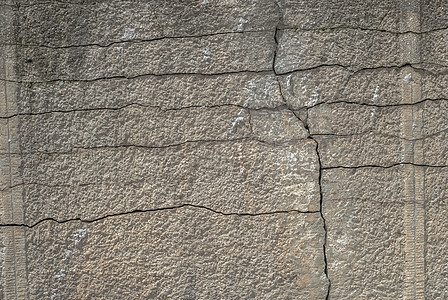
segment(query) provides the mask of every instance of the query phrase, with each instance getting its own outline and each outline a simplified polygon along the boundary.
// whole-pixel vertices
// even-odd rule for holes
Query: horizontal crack
[[[156,109],[160,110],[161,112],[165,112],[178,111],[190,109],[212,109],[226,107],[233,107],[242,109],[247,110],[257,111],[266,110],[276,110],[285,107],[285,105],[282,105],[270,107],[260,107],[252,108],[244,105],[228,103],[229,104],[203,105],[193,105],[181,107],[171,108],[165,108],[161,106],[155,105],[147,105],[140,103],[130,103],[125,105],[117,107],[103,107],[83,108],[79,108],[63,110],[54,110],[38,112],[19,113],[13,114],[6,116],[0,116],[0,119],[8,119],[20,116],[35,116],[58,113],[90,112],[95,111],[116,111],[120,110],[125,109],[132,106],[137,106],[145,108]]]
[[[412,138],[408,138],[397,135],[382,133],[381,131],[373,130],[375,129],[356,133],[343,134],[327,133],[316,133],[310,134],[311,137],[318,136],[324,137],[328,136],[333,137],[349,137],[360,136],[370,134],[374,134],[378,136],[380,136],[399,139],[401,140],[413,142],[411,141],[418,141],[428,139],[448,131],[448,127],[446,127],[436,132],[419,137]]]
[[[287,103],[281,105],[268,107],[254,107],[254,108],[243,105],[231,103],[218,104],[214,105],[192,105],[180,107],[167,108],[157,105],[148,105],[141,103],[129,103],[125,105],[114,107],[102,107],[82,108],[78,108],[62,110],[52,110],[37,112],[25,112],[17,113],[6,116],[0,116],[0,119],[8,119],[20,116],[35,116],[58,113],[90,112],[93,111],[118,111],[133,106],[137,106],[145,108],[156,109],[160,110],[162,112],[178,111],[190,109],[211,109],[225,107],[233,107],[253,111],[272,110],[287,109],[292,111],[291,105],[285,104]],[[324,105],[329,105],[344,104],[383,108],[409,106],[417,105],[426,102],[431,102],[448,101],[446,98],[426,98],[419,101],[412,103],[386,104],[384,105],[365,103],[361,103],[342,100],[327,102],[321,102],[311,106],[307,106],[293,110],[299,111],[306,108],[307,110]]]
[[[223,72],[211,73],[191,72],[169,73],[160,74],[156,73],[151,73],[139,74],[131,76],[121,75],[108,76],[89,79],[78,79],[62,78],[39,81],[13,80],[12,79],[0,78],[0,81],[22,84],[44,84],[62,82],[87,82],[85,83],[100,81],[121,79],[128,80],[153,76],[155,77],[188,76],[214,77],[238,74],[265,74],[286,75],[292,74],[298,72],[303,72],[317,69],[325,67],[338,67],[353,71],[350,77],[362,71],[386,69],[400,69],[406,67],[410,67],[415,70],[425,72],[436,75],[445,75],[448,71],[436,72],[416,66],[420,64],[425,64],[448,68],[448,66],[432,63],[418,63],[412,64],[408,63],[400,65],[381,66],[373,67],[365,67],[354,70],[348,66],[336,63],[334,64],[322,64],[306,68],[302,68],[280,73],[272,69],[258,70],[246,70]],[[349,78],[347,82],[351,79]]]
[[[180,209],[185,208],[196,208],[206,210],[210,212],[224,216],[252,217],[261,216],[281,214],[298,213],[304,214],[308,214],[319,213],[319,211],[284,210],[274,211],[255,213],[237,213],[233,212],[229,213],[219,211],[205,206],[192,204],[181,204],[181,205],[158,208],[150,209],[137,209],[132,211],[113,214],[109,214],[104,216],[92,219],[73,218],[64,220],[58,220],[54,218],[46,218],[42,219],[31,225],[27,224],[9,223],[11,224],[0,224],[0,227],[24,227],[31,228],[35,227],[40,224],[48,221],[57,223],[62,224],[70,222],[77,221],[85,223],[91,223],[103,220],[108,218],[141,213],[145,213],[163,211]]]
[[[9,44],[0,44],[0,46],[8,46],[31,47],[37,47],[53,49],[57,50],[58,49],[81,48],[84,47],[97,47],[106,48],[117,44],[136,43],[143,43],[163,40],[168,39],[177,39],[198,38],[211,37],[215,36],[237,34],[254,33],[258,33],[273,32],[273,30],[247,30],[243,31],[221,32],[196,35],[174,36],[164,36],[155,38],[147,39],[134,39],[114,41],[110,42],[106,44],[94,43],[74,45],[67,45],[55,46],[40,44],[15,44],[11,43]]]
[[[417,63],[407,63],[399,65],[379,66],[372,67],[350,68],[353,66],[348,65],[344,65],[339,63],[327,64],[320,64],[315,66],[304,68],[300,68],[285,72],[279,72],[275,71],[275,75],[288,75],[299,72],[302,72],[319,69],[325,67],[337,67],[352,71],[352,73],[347,80],[347,83],[351,78],[351,77],[363,71],[395,69],[401,69],[406,67],[410,67],[415,70],[425,72],[436,75],[440,75],[448,73],[448,69],[442,72],[436,72],[417,66],[420,65],[433,65],[439,67],[448,68],[448,65],[443,65],[435,63],[421,62]]]
[[[418,167],[439,168],[447,168],[448,166],[448,165],[435,165],[423,164],[419,164],[408,162],[400,162],[402,163],[397,163],[390,165],[385,165],[387,166],[381,165],[369,165],[349,166],[340,166],[322,167],[323,170],[340,169],[352,169],[373,168],[379,168],[386,169],[393,168],[398,166],[402,166],[409,165]]]
[[[334,30],[355,30],[366,31],[381,32],[388,33],[396,35],[411,34],[416,34],[418,35],[431,33],[439,31],[447,30],[448,27],[441,27],[433,29],[422,31],[414,31],[410,30],[406,31],[396,31],[384,29],[353,26],[339,25],[341,26],[327,27],[307,28],[285,27],[280,30],[292,30],[300,32],[320,31],[325,32],[330,32]]]
[[[274,147],[287,147],[296,142],[310,140],[307,138],[301,138],[284,140],[279,142],[273,142],[262,140],[253,136],[247,136],[238,138],[230,139],[221,139],[199,140],[189,140],[177,143],[157,146],[142,145],[134,144],[112,145],[104,145],[89,147],[75,146],[69,151],[61,151],[47,152],[43,151],[29,152],[22,152],[0,153],[0,154],[21,155],[33,155],[37,154],[48,155],[58,155],[71,154],[76,153],[76,150],[85,150],[87,151],[92,150],[111,149],[130,148],[153,149],[161,149],[177,147],[188,144],[205,143],[224,143],[233,142],[250,141],[257,142],[264,145]]]
[[[396,107],[409,106],[417,105],[421,104],[425,102],[433,102],[448,101],[448,98],[425,98],[418,101],[412,103],[408,103],[386,104],[379,104],[365,103],[361,103],[343,100],[340,100],[328,102],[321,102],[311,106],[305,106],[301,108],[300,108],[296,110],[305,109],[310,109],[323,105],[345,104],[363,106],[382,108]]]
[[[153,76],[154,77],[163,77],[186,76],[194,76],[213,77],[229,75],[240,74],[274,74],[273,69],[267,69],[263,70],[245,70],[224,72],[210,73],[191,72],[169,73],[161,74],[155,73],[151,73],[139,74],[131,76],[122,75],[118,75],[88,79],[72,79],[68,78],[62,79],[55,79],[39,81],[31,81],[13,80],[4,78],[0,78],[0,81],[23,84],[44,84],[60,82],[93,82],[107,80],[125,79],[129,80],[133,79]]]

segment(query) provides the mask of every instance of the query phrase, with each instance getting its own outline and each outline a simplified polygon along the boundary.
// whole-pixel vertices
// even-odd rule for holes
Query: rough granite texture
[[[0,0],[0,299],[438,299],[448,299],[448,52],[448,0],[326,0],[173,0],[111,1],[97,0]]]

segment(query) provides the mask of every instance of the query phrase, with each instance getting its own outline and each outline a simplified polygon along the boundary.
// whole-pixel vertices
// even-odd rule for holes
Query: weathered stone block
[[[279,109],[275,110],[271,109],[263,109],[251,111],[251,119],[254,135],[259,139],[271,143],[284,143],[293,140],[304,139],[308,138],[308,133],[303,124],[294,113],[294,112],[288,109]]]
[[[30,299],[57,297],[131,297],[135,299],[156,298],[213,298],[246,298],[269,299],[275,298],[320,299],[325,297],[327,283],[324,272],[323,241],[323,225],[319,214],[280,214],[250,217],[220,215],[199,208],[184,208],[140,214],[123,215],[88,224],[73,222],[62,224],[46,222],[26,231],[26,245],[28,261],[28,280]]]
[[[16,8],[17,18],[17,42],[21,44],[44,45],[56,47],[79,45],[98,44],[105,46],[111,43],[129,40],[148,40],[169,37],[201,36],[221,33],[251,31],[273,31],[279,19],[279,13],[274,1],[264,0],[254,2],[241,0],[231,1],[222,1],[196,0],[186,3],[180,0],[170,1],[157,0],[153,1],[123,2],[85,1],[56,1],[44,3],[39,1],[31,1],[25,0]]]
[[[275,45],[273,36],[273,32],[250,32],[246,33],[233,33],[220,35],[174,39],[163,39],[151,41],[131,42],[124,42],[105,47],[97,46],[87,46],[64,48],[32,47],[21,47],[18,51],[17,63],[18,75],[22,81],[80,80],[93,80],[101,78],[120,77],[133,77],[143,75],[155,75],[189,73],[211,74],[232,72],[253,71],[265,71],[272,70],[272,63]]]
[[[400,56],[400,42],[397,35],[385,32],[377,32],[365,31],[357,29],[336,29],[325,31],[299,31],[288,29],[281,32],[275,67],[276,72],[281,74],[299,70],[314,68],[324,65],[338,65],[352,68],[354,70],[359,70],[363,68],[372,68],[394,66],[400,66],[403,62]]]
[[[22,164],[16,180],[22,179],[24,183],[23,202],[25,213],[25,223],[30,224],[47,217],[53,217],[60,220],[78,217],[85,219],[139,209],[153,209],[190,203],[204,206],[223,212],[253,213],[296,210],[305,211],[319,211],[318,161],[314,141],[297,141],[282,145],[271,145],[260,142],[247,140],[241,141],[207,142],[187,143],[183,145],[157,148],[129,147],[82,150],[70,153],[22,155]]]
[[[118,108],[133,104],[158,107],[163,110],[190,107],[229,105],[238,105],[250,108],[270,108],[280,106],[285,104],[281,96],[278,83],[272,72],[266,73],[244,73],[208,76],[196,75],[146,76],[131,79],[114,79],[83,82],[60,81],[44,83],[28,83],[18,84],[17,95],[17,113],[40,113],[54,111],[61,111],[82,110],[104,108]]]
[[[318,141],[322,162],[325,167],[375,165],[385,166],[407,162],[413,162],[415,143],[421,143],[422,159],[418,164],[426,164],[435,166],[447,164],[447,145],[445,139],[448,128],[448,117],[445,113],[448,105],[446,100],[433,100],[411,105],[405,105],[386,107],[376,107],[342,103],[324,104],[309,109],[309,115],[308,122],[311,135]],[[407,116],[414,119],[410,125]],[[412,128],[406,130],[407,125]]]
[[[251,136],[249,111],[240,107],[228,106],[209,108],[194,107],[177,110],[162,111],[157,108],[145,107],[133,105],[122,109],[89,110],[63,113],[50,113],[41,115],[23,116],[18,117],[20,126],[20,146],[22,153],[45,152],[68,152],[76,148],[117,147],[131,145],[146,147],[162,147],[181,144],[191,141],[219,141],[246,138]]]
[[[290,106],[297,110],[306,107],[311,107],[323,103],[344,102],[375,105],[382,106],[405,104],[402,89],[403,84],[413,80],[411,75],[406,77],[409,73],[403,68],[386,68],[361,70],[357,72],[352,72],[344,68],[335,66],[336,67],[322,67],[310,70],[295,72],[291,74],[280,76],[280,81],[283,95]],[[420,70],[413,70],[420,75],[420,100],[429,99],[448,99],[448,90],[445,88],[448,84],[448,75],[443,73],[436,73]]]
[[[448,272],[446,268],[448,264],[448,253],[447,255],[448,244],[445,238],[448,233],[448,222],[446,216],[448,209],[448,183],[446,175],[448,170],[447,168],[427,168],[425,174],[425,206],[426,210],[425,215],[426,244],[425,251],[425,293],[428,298],[435,299],[442,299],[448,297],[448,292],[445,287],[448,286]]]
[[[380,1],[376,0],[362,1],[340,1],[336,0],[324,1],[315,0],[311,1],[281,0],[277,0],[283,12],[283,18],[284,26],[288,28],[296,28],[308,30],[329,29],[337,27],[353,27],[377,30],[381,30],[398,31],[400,16],[400,9],[396,1]]]

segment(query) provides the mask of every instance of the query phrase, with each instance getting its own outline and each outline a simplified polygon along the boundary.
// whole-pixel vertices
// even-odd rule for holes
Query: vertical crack
[[[280,6],[277,0],[273,0],[277,7],[278,21],[278,22],[275,28],[274,37],[274,41],[275,45],[274,50],[272,64],[272,68],[273,72],[277,75],[275,67],[276,63],[276,57],[278,52],[279,42],[280,29],[284,28],[283,21],[283,14]]]
[[[274,42],[275,44],[273,57],[272,62],[272,69],[274,73],[275,74],[277,75],[275,67],[276,63],[276,58],[278,50],[279,43],[278,42],[278,37],[279,25],[277,25],[275,29],[274,36]]]
[[[296,116],[298,120],[302,122],[308,134],[308,138],[315,142],[316,148],[315,147],[318,160],[319,168],[319,175],[318,179],[320,199],[320,210],[319,208],[320,215],[323,221],[323,225],[325,233],[323,248],[323,251],[325,267],[324,271],[328,281],[328,287],[327,291],[326,300],[330,299],[329,298],[331,285],[331,281],[329,277],[328,271],[327,250],[326,251],[328,236],[328,231],[325,218],[323,214],[323,203],[322,180],[322,174],[323,170],[322,165],[321,158],[319,150],[319,144],[315,138],[311,135],[307,121],[308,121],[308,109],[306,109],[306,121],[302,121],[302,119],[297,115],[295,111],[293,111],[294,115]]]
[[[322,180],[322,175],[323,169],[321,160],[321,156],[319,150],[319,144],[315,138],[311,135],[308,123],[308,108],[304,108],[306,114],[305,118],[301,118],[298,114],[291,106],[287,101],[283,94],[281,85],[278,77],[276,77],[279,88],[279,91],[284,103],[286,104],[286,106],[303,125],[306,130],[308,134],[308,139],[312,140],[315,144],[317,148],[315,148],[318,160],[319,173],[318,180],[320,200],[320,207],[319,212],[321,217],[323,221],[323,226],[325,234],[324,239],[323,249],[324,263],[324,272],[328,281],[327,293],[325,299],[328,300],[330,296],[331,282],[328,272],[327,248],[328,232],[326,220],[323,214],[323,203]]]
[[[319,145],[317,141],[310,135],[310,139],[314,141],[316,146],[316,151],[318,159],[319,167],[319,173],[318,182],[319,186],[320,202],[320,215],[323,221],[323,225],[325,233],[323,248],[323,251],[325,267],[324,271],[326,275],[328,282],[328,286],[326,298],[328,300],[329,298],[330,291],[331,285],[331,281],[329,277],[328,270],[327,251],[326,251],[328,236],[328,231],[326,223],[326,220],[323,214],[323,204],[322,181],[322,172],[323,168],[322,167],[321,158],[319,150]],[[308,126],[305,126],[305,127],[309,135],[309,130]]]
[[[318,180],[320,199],[320,210],[319,208],[320,215],[323,221],[324,232],[325,232],[323,248],[324,264],[324,272],[326,276],[328,283],[326,298],[328,300],[330,294],[331,282],[328,273],[328,265],[326,249],[328,232],[327,229],[326,221],[323,214],[323,208],[322,179],[322,166],[321,157],[319,151],[319,146],[318,142],[314,139],[310,133],[308,122],[308,108],[305,108],[306,117],[303,121],[293,109],[284,96],[282,90],[282,86],[278,76],[276,76],[277,83],[279,88],[279,92],[282,99],[286,106],[303,125],[306,130],[308,134],[308,138],[314,142],[316,146],[316,153],[318,158],[319,170],[319,175]],[[280,30],[284,27],[283,18],[283,14],[279,3],[275,0],[274,1],[277,6],[279,16],[279,20],[277,25],[275,29],[274,37],[275,47],[274,52],[273,63],[272,68],[275,75],[278,75],[275,70],[276,58],[278,51],[280,35]]]

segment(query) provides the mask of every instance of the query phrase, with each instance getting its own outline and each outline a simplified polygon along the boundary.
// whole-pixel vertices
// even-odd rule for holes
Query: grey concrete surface
[[[109,1],[99,0],[0,0],[0,299],[448,299],[447,185],[448,153],[448,4],[446,0],[329,1],[275,0]]]

